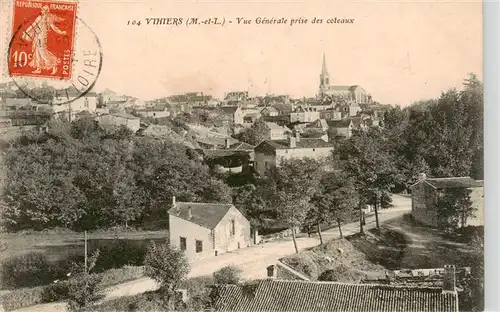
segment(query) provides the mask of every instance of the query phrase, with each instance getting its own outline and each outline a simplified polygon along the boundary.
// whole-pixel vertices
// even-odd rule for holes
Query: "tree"
[[[17,139],[13,141],[5,156],[5,186],[3,190],[5,205],[2,209],[2,220],[9,230],[18,230],[28,228],[40,230],[45,228],[64,227],[80,230],[88,230],[119,225],[127,226],[147,218],[152,218],[157,222],[159,216],[165,218],[165,209],[170,203],[172,196],[177,196],[179,200],[207,202],[231,202],[231,190],[223,181],[211,175],[209,169],[199,158],[189,156],[186,147],[168,140],[158,140],[146,137],[135,137],[125,127],[110,130],[102,129],[92,118],[83,118],[73,122],[61,121],[50,121],[48,131],[26,131]]]
[[[68,293],[67,304],[70,311],[94,311],[94,307],[96,303],[105,297],[101,284],[102,276],[95,274],[90,274],[86,275],[82,275],[69,280],[68,287]]]
[[[483,179],[483,85],[474,74],[470,74],[464,81],[463,90],[459,91],[452,89],[443,92],[438,99],[420,100],[403,109],[393,108],[386,112],[384,116],[384,135],[387,139],[397,168],[404,177],[398,185],[399,190],[407,188],[415,182],[418,173],[423,172],[435,177],[470,176],[476,179]]]
[[[97,302],[104,298],[103,288],[101,285],[102,277],[103,276],[91,273],[92,269],[94,268],[100,253],[97,248],[88,260],[88,267],[81,263],[72,263],[72,278],[68,281],[67,298],[67,304],[70,311],[85,311],[89,310],[92,311]]]
[[[257,119],[251,127],[243,130],[237,134],[233,135],[234,138],[240,141],[248,143],[248,144],[256,146],[265,139],[268,129],[266,123],[261,119]]]
[[[304,221],[310,208],[310,197],[315,193],[319,183],[320,171],[320,166],[318,162],[312,159],[306,158],[300,159],[285,160],[279,167],[274,167],[270,169],[269,176],[273,184],[273,201],[277,210],[278,218],[286,223],[292,230],[292,236],[296,254],[298,250],[295,234],[296,228],[301,225]]]
[[[326,172],[323,176],[321,180],[319,189],[311,199],[312,206],[309,212],[309,218],[313,223],[317,225],[320,239],[320,244],[324,244],[321,232],[321,223],[327,222],[329,224],[336,222],[341,239],[343,236],[341,225],[345,222],[352,221],[353,214],[358,205],[358,197],[353,180],[344,173],[339,171],[333,172]]]
[[[262,181],[257,181],[256,185],[252,184],[248,184],[238,187],[233,188],[233,203],[249,220],[253,228],[257,229],[265,225],[265,219],[276,219],[275,211],[272,208],[272,192],[268,187],[270,181],[266,180]]]
[[[469,218],[474,216],[477,209],[472,206],[472,202],[470,198],[471,190],[466,188],[447,188],[440,193],[437,202],[437,209],[438,221],[441,228],[446,231],[454,231],[460,227],[465,227]]]
[[[160,286],[160,291],[165,294],[167,303],[169,303],[178,287],[180,282],[186,278],[190,270],[188,261],[183,251],[165,244],[162,244],[158,246],[152,241],[148,249],[145,259],[145,275],[155,280]]]
[[[400,178],[399,173],[396,168],[393,155],[388,147],[387,140],[380,129],[376,128],[371,128],[367,131],[355,131],[352,137],[341,145],[339,152],[343,161],[343,170],[349,175],[355,178],[356,189],[362,198],[362,203],[372,203],[375,208],[376,225],[379,227],[378,211],[380,200],[383,195],[388,193],[393,186]]]
[[[222,268],[218,270],[213,273],[215,284],[231,284],[236,285],[240,282],[242,270],[234,265],[230,265]]]

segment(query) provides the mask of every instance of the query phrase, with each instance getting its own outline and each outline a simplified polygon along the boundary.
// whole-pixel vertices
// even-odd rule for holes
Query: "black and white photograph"
[[[484,98],[482,2],[418,1],[272,1],[0,0],[0,312],[154,311],[299,312],[477,312],[485,310]]]

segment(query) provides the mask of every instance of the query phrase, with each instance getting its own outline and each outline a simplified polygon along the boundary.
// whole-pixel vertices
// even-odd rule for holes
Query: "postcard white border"
[[[498,295],[500,287],[500,271],[498,267],[500,263],[500,187],[500,167],[498,163],[500,159],[500,67],[499,59],[500,53],[500,6],[498,2],[487,1],[483,2],[483,19],[484,31],[483,35],[484,73],[485,115],[484,122],[485,140],[484,144],[485,150],[484,166],[485,170],[485,242],[485,311],[500,311],[500,299]]]

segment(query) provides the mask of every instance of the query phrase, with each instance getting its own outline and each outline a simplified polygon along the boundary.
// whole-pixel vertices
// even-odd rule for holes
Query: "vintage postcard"
[[[323,2],[277,1],[194,1],[0,0],[0,72],[0,311],[362,311],[484,311],[483,55],[482,2],[334,1]]]

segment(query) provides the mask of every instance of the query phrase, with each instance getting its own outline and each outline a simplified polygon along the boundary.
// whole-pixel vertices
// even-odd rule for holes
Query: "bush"
[[[102,276],[101,284],[106,287],[114,285],[128,281],[141,278],[144,274],[144,267],[129,266],[125,266],[125,267],[117,269],[111,269],[98,274]]]
[[[69,295],[71,280],[64,280],[56,283],[52,283],[48,285],[31,288],[22,288],[11,291],[0,296],[0,302],[2,302],[5,310],[7,311],[14,310],[39,304],[61,301],[68,299]],[[98,274],[102,277],[101,282],[101,287],[107,287],[138,278],[143,277],[144,267],[125,267],[118,269],[114,269]]]
[[[160,290],[165,294],[167,303],[181,281],[184,280],[189,272],[189,264],[184,252],[176,248],[172,248],[167,244],[163,244],[158,246],[153,241],[148,249],[145,261],[145,275],[157,281],[160,286]]]
[[[351,269],[343,265],[340,265],[332,269],[327,270],[320,274],[317,281],[331,281],[335,282],[339,281],[344,282],[350,282],[357,283],[361,281],[365,276],[364,274],[356,270]]]
[[[95,311],[109,312],[110,311],[130,312],[141,311],[167,311],[167,307],[163,295],[159,292],[153,291],[131,296],[122,297],[108,301],[107,301],[95,307]]]
[[[101,283],[102,277],[96,274],[82,274],[75,278],[68,281],[68,297],[67,295],[68,302],[68,306],[71,311],[79,311],[93,308],[97,302],[105,297],[103,292]]]
[[[289,266],[295,270],[299,272],[304,274],[309,277],[313,280],[317,280],[319,273],[319,268],[312,257],[315,256],[312,252],[306,252],[308,251],[280,259],[281,262]]]
[[[61,282],[55,283],[47,285],[43,287],[42,296],[42,302],[47,303],[59,301],[64,300],[68,297],[69,287],[69,282],[67,281],[63,281]]]
[[[38,286],[40,287],[18,289],[14,291],[8,292],[4,294],[0,295],[0,300],[1,304],[6,311],[10,311],[19,309],[39,304],[44,303],[43,298],[44,286]]]
[[[181,283],[180,288],[186,289],[189,297],[187,304],[187,309],[191,311],[200,311],[204,309],[210,301],[210,290],[208,287],[214,284],[214,279],[210,276],[199,277],[191,278],[186,280]]]
[[[242,273],[241,269],[235,266],[231,265],[222,268],[213,273],[214,280],[216,284],[232,284],[236,285],[240,282],[241,278],[241,273]]]
[[[102,239],[100,240],[90,241],[89,246],[90,251],[100,250],[100,255],[95,264],[94,272],[102,272],[106,270],[120,268],[126,266],[143,266],[149,242],[140,240],[108,239]],[[84,263],[84,256],[80,254],[66,258],[58,263],[63,266],[67,267],[68,263],[76,262],[77,263]]]
[[[119,268],[127,265],[132,266],[143,266],[148,246],[148,242],[137,240],[129,240],[117,239],[115,240],[99,240],[93,244],[92,249],[96,248],[101,251],[100,256],[96,262],[95,271],[98,272],[114,268]]]
[[[8,289],[24,287],[32,287],[49,284],[55,280],[63,277],[66,272],[64,272],[62,267],[52,264],[48,259],[44,253],[32,252],[27,254],[7,259],[1,265],[1,270],[0,274],[2,289]]]

